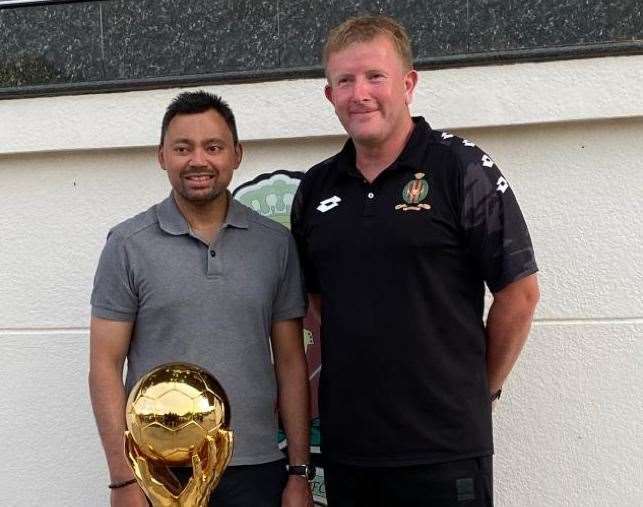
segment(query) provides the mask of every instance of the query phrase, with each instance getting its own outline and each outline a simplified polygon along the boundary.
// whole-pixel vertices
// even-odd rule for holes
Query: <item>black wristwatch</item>
[[[316,475],[316,471],[315,467],[309,464],[299,465],[291,465],[287,464],[286,467],[288,475],[293,475],[305,477],[308,481],[312,481]]]

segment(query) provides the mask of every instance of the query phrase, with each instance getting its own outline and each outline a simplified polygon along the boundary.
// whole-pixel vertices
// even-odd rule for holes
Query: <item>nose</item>
[[[352,94],[352,99],[356,102],[362,102],[369,99],[369,95],[368,84],[366,80],[362,79],[356,79],[353,85]]]
[[[192,155],[190,161],[190,165],[200,167],[206,165],[205,153],[203,149],[197,148],[192,151]]]

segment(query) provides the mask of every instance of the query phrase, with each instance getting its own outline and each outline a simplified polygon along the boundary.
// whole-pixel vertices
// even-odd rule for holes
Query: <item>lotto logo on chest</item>
[[[402,190],[402,197],[405,202],[395,206],[395,210],[408,211],[417,211],[430,210],[431,208],[430,204],[426,202],[429,192],[429,185],[425,178],[425,173],[419,172],[414,175],[414,179],[405,184]]]
[[[324,213],[337,207],[341,201],[341,198],[335,195],[331,197],[323,200],[322,200],[316,208],[319,212]]]

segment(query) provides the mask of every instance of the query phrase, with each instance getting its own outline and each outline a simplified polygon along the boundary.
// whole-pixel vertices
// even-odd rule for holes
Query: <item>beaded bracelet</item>
[[[116,482],[109,484],[108,487],[110,489],[118,489],[127,486],[136,482],[136,478],[132,478],[132,479]]]

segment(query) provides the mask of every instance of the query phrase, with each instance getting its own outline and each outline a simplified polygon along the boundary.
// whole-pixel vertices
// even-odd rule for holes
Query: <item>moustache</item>
[[[188,167],[182,174],[182,176],[187,177],[194,175],[202,175],[213,176],[218,177],[219,173],[218,169],[209,169],[205,170],[201,167]]]
[[[352,114],[368,113],[377,111],[379,109],[375,108],[364,108],[356,107],[351,109],[348,111]]]

